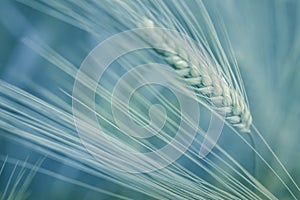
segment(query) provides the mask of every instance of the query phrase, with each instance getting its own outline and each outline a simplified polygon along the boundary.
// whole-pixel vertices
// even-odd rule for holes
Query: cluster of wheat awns
[[[115,150],[112,145],[99,137],[99,131],[85,114],[81,113],[82,124],[88,135],[84,146],[77,134],[72,115],[72,105],[65,102],[65,98],[72,98],[72,82],[62,82],[64,98],[60,97],[52,92],[35,86],[38,92],[42,93],[46,100],[42,100],[20,89],[1,81],[0,99],[3,104],[0,108],[0,126],[7,132],[6,136],[42,153],[46,154],[51,158],[96,177],[106,179],[115,184],[156,199],[276,199],[275,195],[263,185],[224,149],[216,144],[216,148],[221,154],[211,152],[211,157],[199,158],[197,146],[192,146],[185,152],[181,152],[189,161],[208,175],[211,179],[204,178],[180,163],[175,162],[166,168],[149,174],[133,174],[121,172],[115,169],[128,169],[136,163],[142,163],[134,156],[127,158],[130,162],[124,162],[124,153]],[[33,2],[24,0],[23,3],[54,16],[68,23],[78,27],[90,33],[97,38],[101,38],[102,30],[113,31],[121,31],[114,27],[119,25],[128,28],[142,28],[167,27],[192,36],[200,46],[191,46],[192,51],[185,52],[183,47],[171,37],[162,35],[140,35],[146,42],[155,43],[160,43],[166,48],[158,49],[153,46],[155,52],[163,58],[191,88],[197,95],[197,101],[205,105],[213,112],[224,114],[228,124],[243,142],[250,147],[275,175],[293,198],[297,199],[295,193],[284,180],[286,175],[299,192],[299,188],[274,154],[286,174],[282,175],[276,172],[270,164],[239,133],[250,131],[252,120],[244,87],[236,63],[228,58],[221,45],[205,8],[201,1],[195,1],[202,16],[202,22],[212,36],[213,42],[209,43],[199,24],[186,4],[182,2],[173,3],[178,16],[162,1],[151,1],[149,8],[141,1],[106,1],[102,3],[94,2],[89,3],[54,1]],[[77,77],[78,67],[73,64],[36,38],[24,38],[24,42],[39,53],[43,57],[69,75],[74,81]],[[97,117],[107,124],[107,137],[121,147],[128,148],[126,141],[115,137],[114,133],[120,130],[105,108],[98,104]],[[70,179],[59,174],[52,173],[41,168],[40,172],[56,177],[76,185],[121,199],[129,199],[125,194],[116,194],[82,181]],[[100,85],[96,93],[105,102],[110,102],[112,91]],[[159,94],[152,92],[164,105],[170,109],[179,117],[180,110],[172,105]],[[83,79],[79,80],[88,90],[92,90],[93,80],[87,76]],[[95,17],[105,15],[102,13],[110,13],[104,16],[112,24],[104,24]],[[120,110],[127,112],[127,106],[121,101],[117,101],[117,105]],[[95,160],[86,149],[86,145],[100,156]],[[139,114],[139,110],[133,110],[134,117],[147,121],[145,117]],[[147,159],[141,164],[148,165],[156,165],[156,160]],[[169,135],[162,130],[160,139],[168,142]],[[180,17],[191,30],[187,31],[176,17]],[[128,70],[129,62],[120,61],[123,70]],[[151,144],[144,140],[140,145],[152,150]],[[118,73],[111,72],[107,75],[113,80],[118,78]],[[146,97],[140,99],[146,105],[151,104]],[[126,86],[126,92],[132,91],[130,86]],[[200,127],[198,133],[204,135],[204,131]],[[170,124],[177,124],[174,120],[170,119]],[[163,155],[159,155],[162,159],[169,160]],[[196,138],[195,144],[202,144]],[[93,109],[80,101],[88,109]],[[87,103],[95,99],[86,99]],[[261,135],[254,127],[254,132]],[[82,96],[87,92],[82,90]],[[55,102],[55,106],[48,102]],[[146,58],[140,55],[139,59]],[[137,139],[131,136],[132,141]],[[143,78],[141,74],[136,75]]]

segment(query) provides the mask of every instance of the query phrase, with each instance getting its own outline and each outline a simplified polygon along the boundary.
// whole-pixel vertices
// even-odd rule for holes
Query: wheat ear
[[[189,60],[188,56],[185,55],[185,53],[179,52],[171,47],[172,41],[167,37],[162,37],[156,36],[150,35],[151,39],[157,38],[159,37],[159,42],[163,42],[163,46],[165,46],[167,50],[156,49],[154,48],[156,52],[164,58],[169,65],[173,67],[176,71],[194,90],[197,94],[198,97],[205,100],[205,102],[212,106],[213,109],[220,113],[225,114],[225,118],[227,122],[228,122],[240,132],[250,132],[250,127],[252,123],[252,117],[250,113],[249,108],[244,99],[242,95],[237,92],[234,88],[230,86],[222,75],[213,67],[209,67],[192,64],[193,62]],[[143,25],[149,28],[154,28],[154,22],[149,19],[143,19]]]

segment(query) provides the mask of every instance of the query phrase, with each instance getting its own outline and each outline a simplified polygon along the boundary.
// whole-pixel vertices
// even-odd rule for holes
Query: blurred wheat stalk
[[[172,47],[169,53],[155,50],[164,57],[191,86],[197,86],[200,91],[200,103],[207,107],[225,105],[234,110],[233,114],[227,115],[228,127],[238,127],[224,131],[238,134],[235,143],[240,143],[238,149],[246,146],[257,153],[258,174],[254,175],[247,167],[240,163],[238,157],[224,146],[216,145],[217,152],[213,151],[210,156],[200,159],[198,153],[201,142],[200,138],[195,138],[194,144],[186,152],[182,152],[185,162],[175,162],[166,168],[147,174],[128,174],[114,170],[114,167],[125,169],[133,166],[121,160],[124,155],[116,150],[109,144],[105,143],[101,139],[97,140],[98,131],[83,111],[81,120],[88,135],[87,144],[83,145],[74,126],[71,103],[68,99],[72,99],[72,84],[78,73],[78,66],[74,65],[75,58],[67,58],[51,48],[37,36],[30,36],[21,39],[29,46],[51,63],[63,71],[67,78],[54,77],[52,80],[59,83],[61,90],[46,89],[35,83],[30,83],[30,88],[39,98],[3,81],[0,88],[1,108],[0,122],[4,137],[21,144],[66,165],[97,178],[107,180],[115,185],[127,188],[135,193],[122,192],[114,194],[113,189],[102,186],[96,186],[95,182],[78,180],[40,168],[40,172],[84,188],[88,191],[95,191],[115,198],[126,199],[144,197],[158,199],[293,199],[299,198],[299,162],[293,160],[297,158],[297,146],[288,146],[289,142],[297,141],[298,135],[290,135],[298,129],[295,121],[299,112],[297,104],[299,98],[298,85],[300,73],[297,64],[299,60],[299,37],[300,27],[296,12],[300,8],[296,1],[239,3],[232,1],[218,8],[229,13],[223,22],[213,10],[217,4],[198,1],[109,1],[97,2],[29,1],[23,0],[22,3],[60,19],[89,33],[101,41],[109,34],[143,26],[155,26],[174,29],[188,35],[200,44],[200,49],[192,47],[193,52],[184,52],[184,45],[164,35],[167,45]],[[97,116],[109,134],[107,136],[118,145],[125,148],[152,151],[154,143],[147,141],[138,141],[134,138],[119,138],[121,131],[116,125],[108,109],[112,91],[112,82],[117,81],[120,76],[116,70],[107,73],[108,78],[98,89],[96,95],[102,98],[97,106]],[[243,31],[248,31],[230,24],[228,37],[223,27],[229,21],[247,22],[264,16],[253,16],[252,10],[267,8],[268,4],[274,6],[275,23],[280,23],[272,30],[287,43],[275,42],[267,38],[257,37],[253,31],[257,28],[252,26],[253,38],[245,38]],[[173,117],[169,119],[158,140],[163,143],[168,143],[178,124],[180,110],[175,102],[165,99],[164,94],[152,89],[144,93],[154,95],[162,105],[169,109]],[[137,53],[131,58],[118,60],[122,70],[127,70],[136,63],[156,61],[158,58],[151,53],[145,55]],[[142,106],[131,109],[135,121],[142,124],[149,121],[146,111],[151,103],[149,97],[137,97]],[[249,97],[255,124],[260,128],[261,132],[252,125],[252,133],[257,140],[255,147],[238,132],[246,132],[250,129],[251,119],[246,91]],[[285,21],[293,27],[294,39],[285,31],[277,30]],[[275,45],[278,52],[274,51],[268,58],[277,62],[265,63],[261,52],[269,51]],[[277,137],[282,141],[278,145],[293,152],[294,159],[281,152],[275,145]],[[240,75],[236,59],[232,52],[229,40],[233,40],[234,49],[242,66],[243,76]],[[146,160],[142,163],[132,155],[129,162],[156,166],[156,160]],[[243,13],[235,10],[235,7],[249,9],[249,21],[247,16],[238,20]],[[87,77],[81,80],[89,91],[94,80]],[[100,160],[95,160],[86,149],[86,145],[99,154]],[[260,102],[266,106],[268,115],[260,111],[262,107],[251,102]],[[125,102],[118,102],[118,109],[126,111]],[[257,73],[257,66],[269,66],[273,66]],[[278,126],[264,119],[268,117],[277,120]],[[198,134],[204,137],[205,131],[199,126]],[[291,102],[289,107],[280,106],[288,101]],[[273,86],[282,95],[274,94]],[[265,22],[258,28],[265,30]],[[253,158],[248,158],[248,164],[254,162]],[[243,86],[242,76],[245,81],[247,90]],[[278,132],[269,138],[268,133]],[[125,93],[132,90],[128,85]],[[152,39],[160,36],[148,35]],[[292,20],[288,13],[294,14]],[[281,10],[288,9],[282,15]],[[185,61],[192,61],[192,66]],[[82,97],[87,92],[82,90]],[[274,14],[270,11],[264,15]],[[281,116],[287,116],[286,121]],[[292,53],[287,56],[286,51]],[[290,91],[282,88],[291,88]],[[274,151],[269,147],[269,142]]]

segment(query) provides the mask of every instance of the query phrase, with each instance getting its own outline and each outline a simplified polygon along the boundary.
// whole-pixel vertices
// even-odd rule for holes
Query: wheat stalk
[[[228,84],[223,76],[217,72],[217,70],[213,67],[208,67],[195,64],[189,59],[187,55],[171,47],[174,42],[167,37],[162,37],[158,35],[146,35],[147,39],[151,39],[151,43],[156,43],[155,39],[158,38],[168,50],[155,49],[156,52],[164,58],[169,65],[173,67],[178,74],[180,76],[198,93],[197,97],[204,99],[215,110],[221,114],[225,114],[225,117],[228,122],[240,132],[250,132],[250,127],[252,123],[252,117],[250,113],[249,108],[244,99],[235,89]],[[142,21],[144,26],[150,28],[154,28],[154,22],[151,20],[146,18]]]
[[[1,154],[0,157],[0,161],[4,161],[0,167],[0,178],[4,179],[5,174],[2,178],[2,176],[5,167],[9,164],[14,164],[14,166],[10,172],[6,172],[8,176],[8,179],[5,186],[4,185],[0,186],[0,200],[23,200],[28,199],[30,195],[30,191],[28,191],[28,189],[32,181],[39,169],[44,160],[45,159],[41,159],[37,161],[34,165],[32,165],[30,169],[27,169],[26,165],[28,165],[28,160],[22,161],[15,159],[14,162],[10,162],[11,160],[12,159],[7,156],[4,158]]]

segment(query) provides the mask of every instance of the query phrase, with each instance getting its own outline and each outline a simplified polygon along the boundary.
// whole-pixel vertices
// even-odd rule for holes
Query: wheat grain
[[[178,74],[199,94],[198,97],[204,97],[206,102],[214,108],[217,112],[221,113],[225,112],[226,120],[240,132],[250,132],[250,127],[252,123],[252,117],[250,113],[249,108],[244,99],[236,90],[229,85],[221,74],[218,74],[217,70],[213,67],[200,66],[195,65],[183,51],[179,52],[172,48],[172,41],[166,37],[155,36],[151,35],[148,39],[151,38],[152,42],[158,42],[154,40],[158,37],[161,43],[162,41],[164,46],[171,51],[156,49],[154,50],[164,58],[169,65],[173,67]],[[145,27],[154,28],[154,23],[152,20],[145,18],[143,23]]]

